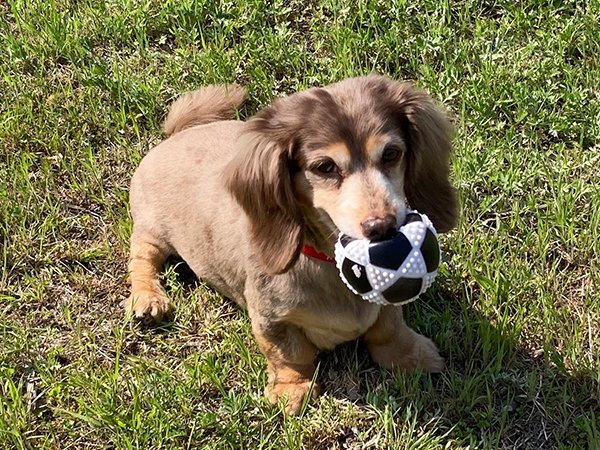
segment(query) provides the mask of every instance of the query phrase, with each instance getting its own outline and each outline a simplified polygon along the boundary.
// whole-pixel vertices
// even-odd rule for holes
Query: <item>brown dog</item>
[[[314,88],[278,100],[246,122],[227,120],[244,101],[245,91],[237,86],[211,86],[186,94],[174,103],[164,125],[169,137],[144,158],[132,179],[130,197],[133,224],[130,265],[131,295],[123,305],[137,316],[159,320],[171,309],[158,275],[168,255],[179,255],[201,279],[248,310],[254,335],[267,360],[269,379],[265,394],[273,402],[287,396],[287,411],[297,414],[310,388],[316,352],[362,336],[374,360],[383,367],[409,371],[417,367],[433,372],[443,370],[444,363],[432,341],[406,327],[400,307],[382,307],[365,301],[350,292],[341,281],[334,264],[313,256],[319,252],[331,256],[339,231],[357,238],[381,238],[393,232],[403,220],[408,205],[428,215],[441,233],[454,227],[457,215],[456,195],[448,179],[451,142],[449,122],[424,93],[381,76],[369,76],[346,80],[323,88]]]

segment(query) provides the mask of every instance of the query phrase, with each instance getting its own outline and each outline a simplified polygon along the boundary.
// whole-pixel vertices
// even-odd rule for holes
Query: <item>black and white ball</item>
[[[389,239],[380,241],[371,241],[364,239],[353,239],[342,233],[338,239],[335,249],[336,264],[342,279],[350,290],[371,302],[383,305],[401,305],[415,300],[431,286],[437,274],[437,270],[441,261],[441,252],[436,231],[428,217],[413,210],[407,214],[405,222],[394,236]]]

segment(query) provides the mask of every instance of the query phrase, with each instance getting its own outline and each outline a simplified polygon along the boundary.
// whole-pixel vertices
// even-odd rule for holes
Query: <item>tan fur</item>
[[[332,159],[344,170],[348,170],[352,163],[350,151],[345,143],[341,142],[338,142],[327,146],[322,149],[318,149],[311,153],[310,157],[315,160],[324,156],[328,157]]]
[[[403,193],[393,187],[393,184],[381,179],[374,170],[369,169],[351,175],[346,178],[342,186],[338,188],[332,187],[315,190],[312,201],[314,206],[328,212],[332,220],[343,233],[354,236],[361,237],[361,223],[371,217],[381,217],[387,214],[398,215],[398,222],[402,222],[405,215],[406,206],[402,200]],[[306,189],[300,186],[300,190]]]
[[[275,331],[257,326],[252,330],[260,348],[267,360],[268,380],[265,390],[265,395],[272,403],[276,403],[281,397],[287,397],[286,411],[295,414],[299,413],[306,394],[310,388],[315,367],[314,360],[318,352],[317,348],[304,336],[299,328],[287,327],[284,331],[275,326]],[[313,389],[313,396],[318,394],[319,388],[316,384]],[[288,345],[280,345],[282,341]]]
[[[368,137],[366,142],[364,151],[372,162],[376,163],[380,157],[385,144],[393,140],[391,137],[384,135],[373,135]]]
[[[122,304],[127,310],[134,311],[137,318],[149,318],[158,321],[171,313],[171,304],[160,284],[158,276],[167,257],[167,253],[158,246],[153,243],[151,237],[146,241],[134,237],[131,242],[129,269],[129,279],[131,286],[131,295]]]
[[[384,306],[373,326],[365,333],[363,337],[368,346],[370,354],[375,362],[388,369],[396,369],[402,371],[411,371],[419,368],[432,372],[441,372],[444,367],[444,361],[439,355],[435,346],[431,340],[411,330],[404,322],[401,309],[394,306]]]
[[[164,123],[163,129],[166,135],[170,136],[183,130],[194,126],[201,125],[221,120],[231,119],[235,117],[235,111],[244,101],[246,97],[246,90],[240,86],[234,85],[210,85],[195,91],[190,92],[179,97],[171,106]]]
[[[401,219],[408,204],[428,214],[440,231],[449,229],[456,220],[456,197],[447,177],[451,126],[424,93],[384,77],[370,76],[346,80],[323,88],[315,88],[277,100],[248,121],[214,121],[227,115],[244,100],[242,88],[208,87],[182,97],[171,110],[164,129],[173,135],[151,151],[142,161],[132,179],[130,197],[133,226],[130,269],[131,295],[123,306],[137,316],[158,320],[170,311],[170,304],[158,282],[158,270],[168,255],[177,255],[185,260],[198,277],[248,310],[254,334],[267,360],[269,379],[266,393],[271,402],[287,396],[287,411],[297,413],[310,389],[316,352],[364,335],[374,359],[384,367],[400,370],[441,370],[443,362],[430,340],[412,331],[404,322],[401,308],[378,306],[367,302],[350,292],[340,280],[335,265],[308,257],[299,251],[305,243],[331,256],[339,230],[361,238],[361,222],[371,216],[394,214]],[[403,157],[389,166],[379,161],[387,144],[403,149]],[[330,158],[340,165],[339,174],[323,175],[316,167],[323,158]]]

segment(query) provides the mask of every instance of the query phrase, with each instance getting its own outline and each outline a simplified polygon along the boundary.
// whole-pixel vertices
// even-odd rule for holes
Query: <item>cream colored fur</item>
[[[385,367],[409,371],[417,367],[433,371],[441,371],[444,362],[431,341],[409,329],[404,322],[401,308],[376,306],[367,302],[350,292],[340,280],[335,265],[292,252],[289,265],[279,276],[266,269],[264,259],[255,240],[263,235],[250,232],[256,219],[268,224],[271,210],[267,208],[255,218],[233,197],[229,186],[233,163],[249,152],[246,136],[250,122],[223,120],[231,117],[244,100],[245,90],[236,86],[210,86],[185,95],[174,103],[165,122],[165,132],[171,136],[144,157],[131,182],[130,198],[133,221],[130,270],[132,294],[124,303],[126,309],[141,318],[160,319],[170,312],[170,303],[158,281],[159,273],[166,257],[173,254],[181,257],[200,278],[222,294],[248,310],[254,334],[268,362],[269,380],[266,392],[271,402],[287,396],[289,412],[298,412],[310,385],[316,353],[322,349],[330,349],[341,343],[363,336],[371,348],[374,359]],[[320,241],[308,238],[309,230],[318,228],[324,212],[312,213],[306,198],[299,209],[304,217],[303,234],[310,244]],[[328,231],[322,250],[329,251],[335,238]],[[271,232],[273,242],[279,242],[280,236]],[[255,170],[251,167],[238,166],[237,170]],[[256,158],[271,158],[267,152]],[[245,194],[251,198],[256,194],[251,191]],[[257,161],[258,166],[271,162]],[[374,76],[369,82],[378,83]]]

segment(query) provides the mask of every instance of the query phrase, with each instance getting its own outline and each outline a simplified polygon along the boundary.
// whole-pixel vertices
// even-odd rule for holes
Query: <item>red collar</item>
[[[335,259],[330,257],[324,253],[320,252],[313,247],[309,245],[305,244],[302,249],[302,253],[307,256],[323,261],[331,263],[335,263]]]

